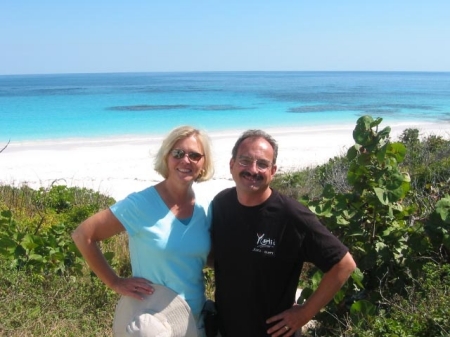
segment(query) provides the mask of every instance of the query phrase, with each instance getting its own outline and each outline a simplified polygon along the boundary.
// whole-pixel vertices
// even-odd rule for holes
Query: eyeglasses
[[[256,161],[256,165],[259,171],[262,172],[266,171],[272,164],[271,162],[263,159],[253,159],[246,157],[241,157],[237,159],[240,166],[247,167],[252,166]]]
[[[172,157],[179,160],[180,159],[182,159],[187,156],[189,160],[189,161],[197,163],[204,155],[201,154],[196,152],[185,152],[184,150],[180,149],[173,149],[171,152]]]

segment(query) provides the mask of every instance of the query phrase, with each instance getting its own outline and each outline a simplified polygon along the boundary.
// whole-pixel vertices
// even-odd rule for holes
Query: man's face
[[[262,193],[266,191],[276,171],[276,165],[272,165],[273,157],[273,147],[263,138],[246,138],[240,145],[238,149],[236,158],[230,160],[230,171],[237,188],[239,192],[248,193]]]

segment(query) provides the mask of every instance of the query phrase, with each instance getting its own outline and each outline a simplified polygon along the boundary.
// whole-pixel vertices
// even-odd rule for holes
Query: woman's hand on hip
[[[144,298],[143,295],[151,295],[154,290],[150,281],[144,278],[139,277],[123,278],[119,277],[115,283],[111,287],[114,291],[122,295],[132,297],[138,300],[142,300]]]

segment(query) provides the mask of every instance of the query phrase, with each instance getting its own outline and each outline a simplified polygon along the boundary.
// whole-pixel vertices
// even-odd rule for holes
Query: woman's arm
[[[93,272],[110,288],[120,294],[133,297],[137,299],[142,299],[141,293],[149,294],[153,292],[153,288],[149,285],[151,284],[148,280],[141,278],[132,278],[126,279],[119,277],[109,264],[98,246],[98,242],[104,240],[120,233],[125,230],[123,226],[110,210],[106,209],[95,214],[80,224],[72,234],[73,239],[80,252]]]

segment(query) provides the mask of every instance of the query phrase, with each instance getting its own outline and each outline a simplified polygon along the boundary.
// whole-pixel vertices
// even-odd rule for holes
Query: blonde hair
[[[167,178],[169,173],[167,162],[167,158],[174,145],[180,140],[193,136],[199,141],[203,149],[204,161],[204,165],[199,176],[194,181],[199,182],[206,181],[212,178],[214,171],[210,141],[206,133],[190,126],[181,126],[172,130],[169,134],[163,141],[154,161],[154,167],[155,171],[165,178]]]

